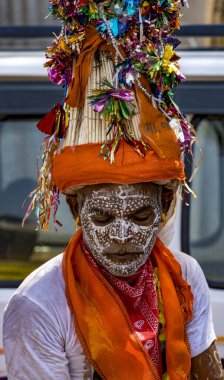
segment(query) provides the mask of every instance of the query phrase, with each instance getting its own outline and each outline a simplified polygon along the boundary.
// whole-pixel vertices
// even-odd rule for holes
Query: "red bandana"
[[[84,243],[82,243],[83,250],[90,263],[102,273],[118,295],[122,301],[134,326],[140,340],[143,345],[148,352],[154,364],[161,374],[161,362],[160,349],[158,339],[158,328],[159,322],[157,294],[153,266],[149,257],[146,262],[135,275],[127,277],[119,277],[115,276],[106,270],[99,267],[95,260],[85,247]]]

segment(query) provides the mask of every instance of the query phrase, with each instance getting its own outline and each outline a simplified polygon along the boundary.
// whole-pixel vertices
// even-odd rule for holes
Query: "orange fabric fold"
[[[105,183],[130,184],[144,182],[150,182],[162,180],[169,180],[176,179],[181,181],[185,179],[184,166],[179,156],[166,159],[159,158],[153,151],[148,150],[145,158],[140,157],[129,144],[128,145],[123,139],[116,154],[114,163],[110,165],[109,160],[104,160],[100,155],[100,150],[101,144],[85,144],[73,147],[65,147],[60,155],[56,156],[53,163],[53,179],[58,188],[65,193],[68,189],[75,188],[86,185]]]
[[[167,158],[174,157],[178,155],[180,151],[179,144],[177,140],[176,136],[173,130],[168,123],[163,113],[159,110],[153,107],[151,100],[146,95],[140,88],[136,86],[136,92],[139,105],[140,109],[140,123],[139,127],[143,141],[145,141],[154,151],[160,158]],[[141,80],[142,85],[151,93],[150,89],[147,79],[142,77]]]
[[[153,255],[156,261],[158,267],[161,290],[164,308],[165,319],[166,343],[166,359],[170,380],[188,379],[190,372],[191,364],[190,349],[185,327],[186,323],[189,322],[193,314],[193,295],[190,287],[182,277],[182,273],[180,265],[165,245],[158,239],[153,249]]]
[[[82,50],[75,65],[74,72],[74,78],[70,87],[68,91],[68,94],[65,101],[70,106],[79,108],[83,107],[85,99],[85,92],[90,73],[92,68],[93,57],[99,47],[99,45],[103,42],[100,36],[94,27],[89,26],[85,31],[86,36],[83,45]]]
[[[80,242],[82,233],[79,229],[70,242],[63,257],[63,272],[65,280],[66,292],[68,304],[75,316],[75,329],[87,358],[103,380],[159,380],[160,378],[147,352],[139,340],[136,334],[123,303],[103,276],[94,268],[90,264],[82,252]],[[180,266],[166,247],[158,240],[153,251],[158,267],[165,311],[167,343],[167,359],[168,373],[171,380],[188,380],[191,362],[184,332],[184,321],[182,317],[181,309],[175,286],[182,286],[182,296],[188,298],[187,294],[191,294],[186,282],[182,279]],[[190,302],[187,309],[191,309]],[[175,278],[174,283],[171,276]]]

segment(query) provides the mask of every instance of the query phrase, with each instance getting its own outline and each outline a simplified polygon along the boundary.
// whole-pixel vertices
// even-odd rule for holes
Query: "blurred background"
[[[55,21],[50,17],[48,17],[48,0],[0,0],[0,25],[5,26],[22,25],[20,26],[31,25],[59,25],[59,21]],[[183,8],[183,12],[182,25],[203,24],[219,24],[224,22],[224,0],[188,0],[189,4],[189,8]],[[1,39],[0,44],[1,48],[5,49],[12,48],[21,48],[23,47],[32,49],[35,48],[44,49],[46,45],[46,40],[36,38],[32,41],[28,41],[25,39],[12,39],[7,39],[7,42]],[[223,46],[223,37],[213,38],[207,38],[203,37],[197,38],[191,35],[191,38],[182,38],[182,46],[189,46],[193,47],[204,46]]]

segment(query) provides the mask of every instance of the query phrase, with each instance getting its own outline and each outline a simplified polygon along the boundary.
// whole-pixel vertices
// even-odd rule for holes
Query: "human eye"
[[[111,222],[113,218],[112,215],[108,214],[109,213],[100,212],[98,213],[94,213],[94,215],[92,217],[93,222],[96,224],[101,225],[105,225]]]
[[[138,224],[146,224],[150,223],[154,221],[155,215],[154,211],[149,209],[145,209],[143,210],[142,210],[133,214],[132,218],[134,222],[136,222]]]

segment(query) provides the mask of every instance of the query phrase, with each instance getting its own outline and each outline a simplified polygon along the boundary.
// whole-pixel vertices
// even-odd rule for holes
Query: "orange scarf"
[[[140,342],[126,310],[122,302],[106,279],[94,268],[90,264],[83,253],[81,247],[81,230],[79,230],[70,241],[63,258],[63,272],[65,280],[67,302],[75,317],[75,327],[77,335],[82,345],[85,355],[102,379],[109,380],[160,380],[159,375],[149,355]],[[183,280],[180,266],[168,249],[167,249],[158,238],[152,253],[158,267],[166,324],[166,348],[167,370],[170,380],[187,380],[189,376],[191,361],[188,342],[185,330],[185,324],[192,318],[192,311],[193,297],[189,285]]]

